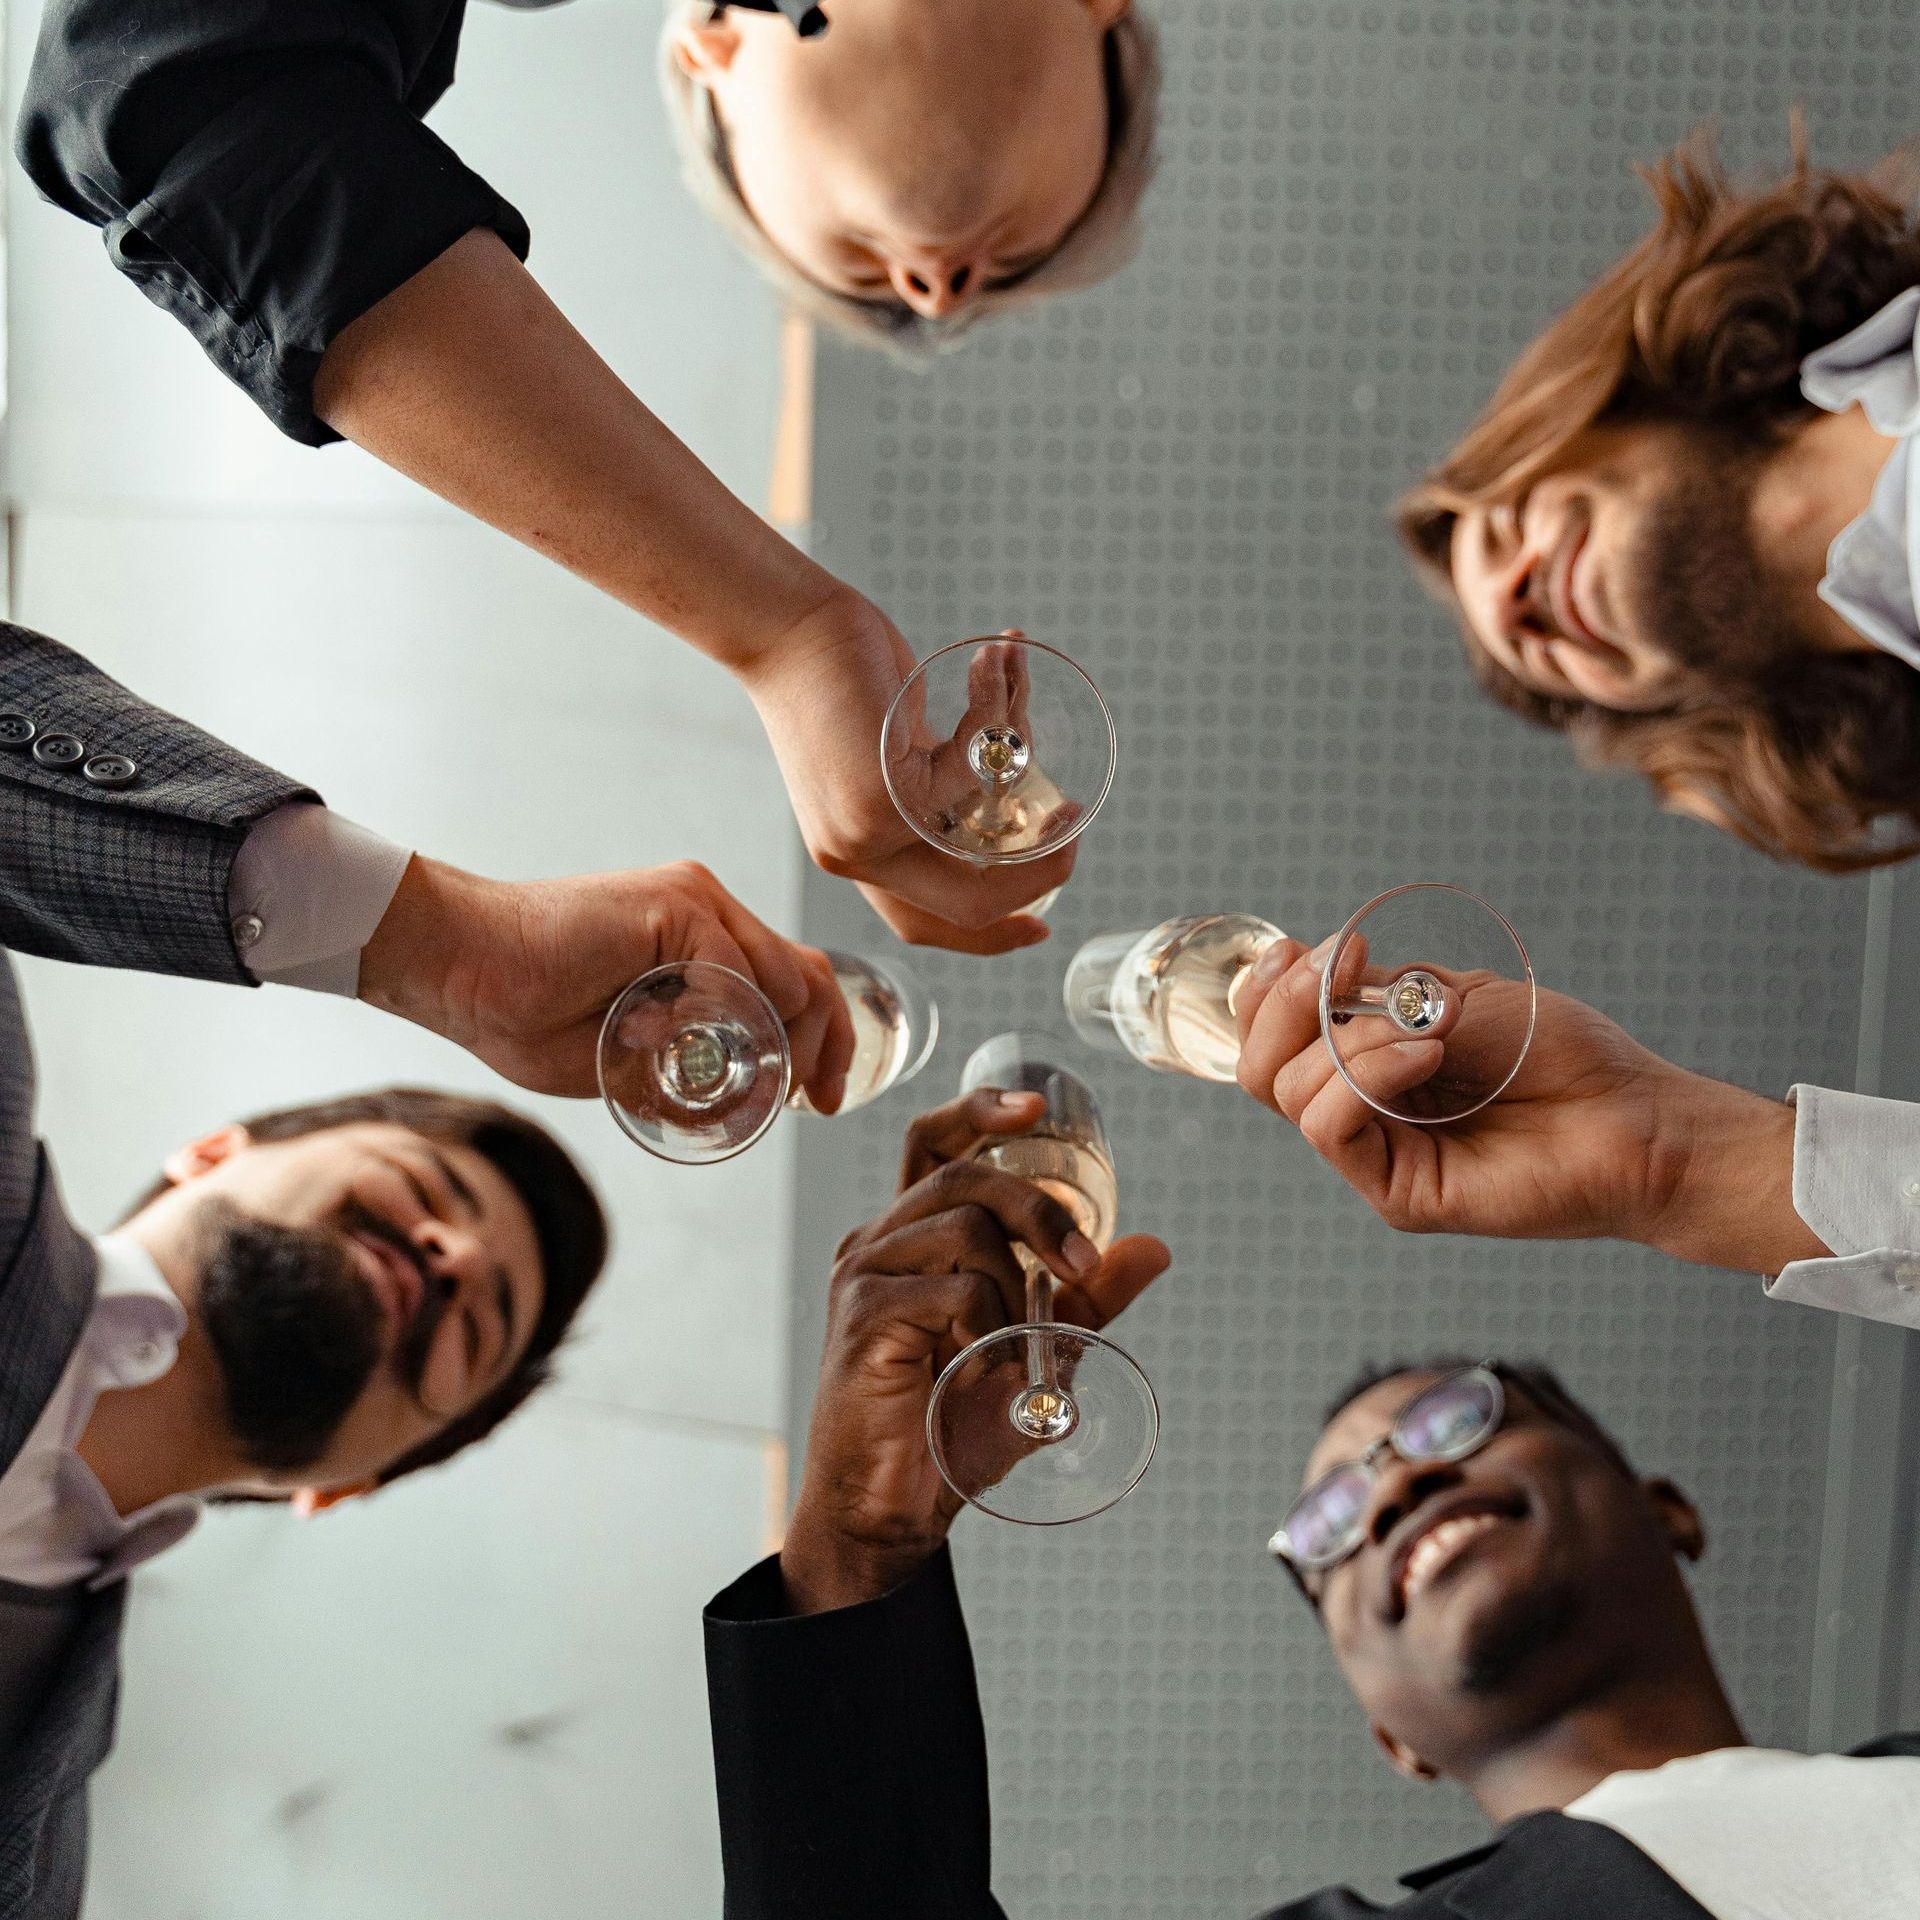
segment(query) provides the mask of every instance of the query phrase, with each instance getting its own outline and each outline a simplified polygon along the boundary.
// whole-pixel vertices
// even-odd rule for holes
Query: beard
[[[305,1469],[321,1457],[369,1382],[381,1356],[381,1305],[337,1234],[270,1224],[223,1200],[208,1202],[198,1308],[221,1371],[231,1430],[251,1463],[262,1470],[287,1472]]]
[[[1757,680],[1779,665],[1819,650],[1811,609],[1797,615],[1799,589],[1778,583],[1756,545],[1751,522],[1754,494],[1767,450],[1714,444],[1674,455],[1673,471],[1647,509],[1633,540],[1624,593],[1631,626],[1682,666],[1715,679]]]
[[[1522,1669],[1538,1654],[1554,1647],[1575,1625],[1582,1606],[1582,1590],[1568,1582],[1556,1582],[1525,1595],[1518,1605],[1496,1610],[1475,1624],[1460,1655],[1459,1684],[1462,1693],[1480,1699],[1495,1698],[1507,1692]]]

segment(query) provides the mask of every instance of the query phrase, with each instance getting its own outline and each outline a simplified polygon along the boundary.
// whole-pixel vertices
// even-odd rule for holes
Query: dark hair
[[[1802,361],[1863,322],[1920,279],[1920,225],[1903,202],[1905,154],[1873,176],[1815,171],[1796,116],[1792,171],[1766,190],[1741,191],[1722,168],[1709,135],[1697,135],[1643,174],[1658,207],[1656,229],[1532,342],[1458,446],[1399,504],[1397,527],[1427,580],[1449,598],[1454,524],[1465,510],[1511,502],[1560,463],[1579,436],[1600,426],[1672,423],[1759,454],[1816,413],[1799,388]],[[1889,654],[1799,655],[1691,686],[1668,708],[1627,712],[1533,692],[1465,635],[1474,676],[1497,703],[1531,721],[1566,733],[1587,763],[1637,769],[1667,803],[1710,819],[1761,850],[1833,872],[1855,870],[1920,853],[1920,674]],[[1903,816],[1912,830],[1893,844],[1874,839],[1876,819]]]
[[[1546,1416],[1587,1442],[1628,1479],[1637,1482],[1639,1476],[1619,1442],[1545,1363],[1532,1360],[1515,1361],[1495,1360],[1488,1363],[1504,1384],[1517,1385]],[[1398,1359],[1384,1363],[1366,1363],[1324,1407],[1320,1423],[1322,1431],[1359,1397],[1384,1382],[1409,1374],[1447,1375],[1482,1365],[1486,1356],[1446,1355]],[[1320,1605],[1291,1561],[1281,1562],[1308,1603],[1318,1612]]]
[[[260,1114],[239,1122],[255,1143],[277,1143],[369,1121],[398,1125],[435,1141],[463,1146],[485,1157],[515,1191],[531,1217],[542,1266],[541,1303],[526,1348],[508,1375],[474,1406],[380,1472],[380,1486],[441,1462],[486,1436],[551,1377],[553,1355],[603,1266],[609,1249],[604,1211],[582,1172],[559,1142],[540,1125],[493,1101],[427,1089],[393,1087]],[[170,1190],[172,1183],[163,1176],[128,1209],[135,1214]]]

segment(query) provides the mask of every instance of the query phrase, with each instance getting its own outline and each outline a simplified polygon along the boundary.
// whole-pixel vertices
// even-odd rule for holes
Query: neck
[[[143,1386],[108,1390],[99,1396],[76,1447],[122,1517],[171,1496],[208,1492],[244,1478],[246,1469],[228,1433],[224,1390],[217,1358],[196,1316],[197,1278],[191,1259],[159,1234],[143,1231],[138,1219],[119,1231],[153,1258],[189,1316],[173,1367]]]
[[[1755,485],[1751,524],[1757,550],[1768,556],[1768,572],[1783,590],[1809,607],[1809,629],[1825,651],[1872,652],[1874,644],[1817,597],[1816,588],[1825,574],[1829,549],[1842,530],[1867,510],[1875,484],[1897,441],[1875,431],[1858,405],[1841,414],[1817,413],[1768,458]]]
[[[1697,1657],[1662,1671],[1637,1672],[1595,1698],[1580,1703],[1525,1738],[1460,1771],[1459,1776],[1489,1820],[1499,1825],[1535,1810],[1564,1808],[1614,1772],[1642,1770],[1700,1753],[1748,1743],[1701,1642]]]

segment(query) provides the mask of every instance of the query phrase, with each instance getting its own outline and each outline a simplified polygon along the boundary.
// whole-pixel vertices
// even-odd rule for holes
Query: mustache
[[[451,1303],[452,1295],[428,1269],[416,1245],[388,1221],[351,1196],[336,1209],[335,1224],[342,1237],[361,1236],[382,1243],[414,1267],[421,1280],[420,1306],[403,1330],[394,1354],[394,1365],[402,1381],[417,1397],[422,1388],[427,1358],[440,1323]]]

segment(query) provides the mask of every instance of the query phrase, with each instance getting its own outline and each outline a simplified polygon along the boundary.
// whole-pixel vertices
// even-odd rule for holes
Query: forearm
[[[1652,1207],[1630,1236],[1684,1261],[1769,1275],[1798,1260],[1825,1258],[1831,1250],[1796,1211],[1793,1194],[1795,1121],[1791,1106],[1742,1089],[1691,1074],[1675,1076],[1662,1107],[1663,1171]]]
[[[334,429],[447,500],[540,551],[734,670],[750,667],[758,652],[847,590],[735,497],[623,384],[495,234],[475,230],[346,328],[329,346],[314,384],[315,411]]]

